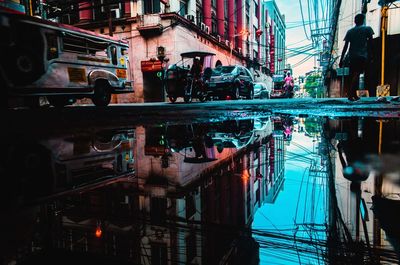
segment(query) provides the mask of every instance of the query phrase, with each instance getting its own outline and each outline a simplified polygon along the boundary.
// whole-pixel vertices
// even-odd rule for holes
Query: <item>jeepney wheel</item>
[[[252,87],[250,87],[250,90],[247,96],[247,99],[254,99],[254,92]]]
[[[177,99],[177,97],[173,96],[168,96],[169,99],[171,103],[175,103]]]
[[[69,104],[69,99],[65,97],[61,96],[52,96],[47,98],[50,104],[57,108],[61,108]]]
[[[199,92],[198,97],[200,101],[201,102],[205,102],[207,99],[207,93],[205,92]]]
[[[111,95],[110,86],[107,81],[103,80],[98,80],[100,81],[96,81],[94,94],[92,98],[93,103],[97,106],[101,107],[105,107],[106,106],[110,103],[111,99]]]
[[[16,47],[11,49],[7,53],[7,67],[5,67],[7,78],[17,85],[26,85],[31,83],[37,80],[44,72],[44,68],[43,63],[40,59],[34,52],[22,47]]]
[[[187,103],[191,103],[192,101],[192,95],[188,94],[187,96],[185,93],[184,98],[184,102]]]

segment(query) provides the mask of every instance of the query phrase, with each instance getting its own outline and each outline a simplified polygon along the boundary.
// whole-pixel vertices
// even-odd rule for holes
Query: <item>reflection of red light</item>
[[[250,177],[249,171],[246,169],[244,171],[243,169],[242,178],[243,180],[247,181]]]
[[[99,238],[102,236],[102,231],[100,227],[99,226],[96,228],[95,235],[98,239]]]

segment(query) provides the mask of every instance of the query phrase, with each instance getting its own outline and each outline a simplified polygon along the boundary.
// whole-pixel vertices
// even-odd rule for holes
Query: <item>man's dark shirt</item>
[[[357,58],[362,57],[366,59],[368,58],[368,39],[372,38],[372,36],[374,33],[371,27],[362,25],[363,26],[356,26],[347,31],[346,35],[344,39],[344,40],[349,42],[350,44],[349,54],[350,60]]]

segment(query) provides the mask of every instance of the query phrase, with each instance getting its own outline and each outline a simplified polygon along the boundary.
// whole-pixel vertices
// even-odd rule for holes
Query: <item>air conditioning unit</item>
[[[229,40],[225,40],[225,45],[229,47],[230,47],[230,43]]]
[[[102,0],[100,1],[101,9],[100,7],[101,13],[105,13],[105,9],[104,0]]]
[[[217,38],[218,42],[222,42],[220,41],[222,40],[220,35],[217,35]]]
[[[193,15],[187,14],[185,16],[186,19],[192,22],[196,21],[195,20],[195,17]]]
[[[205,26],[205,32],[208,34],[210,34],[210,30],[209,26]]]
[[[111,17],[114,18],[118,18],[122,17],[120,15],[120,9],[112,9],[110,10],[111,14]]]
[[[203,31],[205,31],[206,26],[202,21],[200,24],[200,29]]]

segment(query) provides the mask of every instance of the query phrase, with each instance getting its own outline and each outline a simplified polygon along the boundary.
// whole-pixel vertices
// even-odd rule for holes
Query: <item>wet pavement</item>
[[[355,112],[339,113],[337,106],[314,116],[315,107],[301,110],[265,107],[256,104],[228,112],[211,101],[209,106],[217,105],[213,111],[201,113],[186,111],[172,117],[161,111],[165,106],[149,108],[148,113],[138,112],[129,114],[127,110],[91,110],[77,120],[74,108],[31,111],[30,118],[17,112],[10,117],[9,127],[2,134],[2,155],[0,167],[3,178],[1,194],[2,210],[2,264],[37,264],[47,262],[54,264],[84,263],[89,264],[399,264],[400,236],[398,211],[400,207],[400,124],[395,102],[385,110],[376,108],[364,116]],[[375,105],[367,100],[356,105]]]

